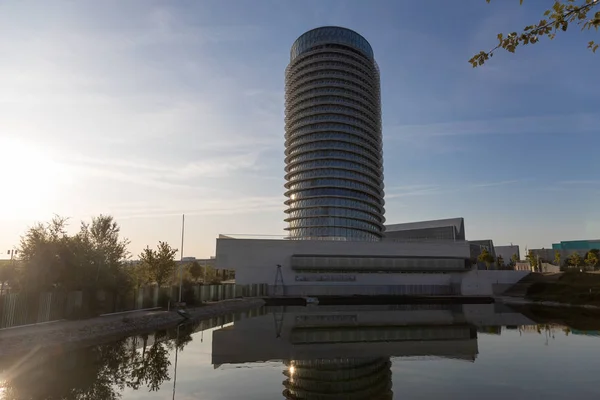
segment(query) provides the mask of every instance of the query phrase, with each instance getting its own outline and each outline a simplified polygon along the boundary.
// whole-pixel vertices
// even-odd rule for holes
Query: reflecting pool
[[[266,307],[248,312],[183,325],[162,331],[69,351],[60,347],[0,360],[0,399],[99,399],[353,399],[533,399],[600,398],[600,387],[597,383],[600,364],[600,342],[596,332],[539,321],[534,316],[521,314],[505,306],[488,304],[480,305],[313,306],[309,307]]]

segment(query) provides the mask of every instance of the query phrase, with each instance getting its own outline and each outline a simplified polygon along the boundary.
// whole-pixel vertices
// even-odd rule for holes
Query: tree
[[[581,266],[583,261],[581,256],[577,253],[573,253],[568,259],[568,263],[569,265],[577,268]]]
[[[16,266],[14,262],[9,262],[11,263],[6,263],[0,264],[0,294],[4,294],[5,284],[9,284],[13,287],[17,277],[17,271]]]
[[[535,255],[532,250],[529,250],[528,255],[527,253],[526,259],[529,263],[531,267],[534,271],[538,269],[538,261]]]
[[[170,279],[176,268],[175,255],[178,250],[172,248],[168,243],[160,241],[157,247],[157,250],[150,249],[149,247],[143,250],[139,257],[141,261],[145,264],[148,269],[149,275],[154,282],[156,282],[159,287],[166,283]]]
[[[512,266],[516,265],[517,261],[519,261],[519,258],[517,254],[515,252],[511,257],[511,264]]]
[[[48,289],[58,285],[65,285],[73,281],[76,276],[70,263],[74,260],[69,254],[69,243],[70,239],[66,232],[68,218],[56,216],[47,224],[38,223],[29,229],[21,239],[19,251],[19,256],[22,263],[22,269],[20,273],[21,286],[28,291],[35,291]]]
[[[501,33],[497,34],[498,44],[489,51],[481,51],[472,57],[469,61],[474,68],[483,65],[489,58],[493,56],[495,51],[501,48],[513,54],[519,45],[526,45],[538,43],[541,37],[546,37],[552,40],[558,32],[562,32],[567,31],[569,25],[577,24],[581,26],[581,30],[589,30],[593,27],[597,31],[600,26],[600,11],[595,12],[592,17],[592,13],[596,7],[600,5],[600,1],[596,0],[555,0],[552,8],[545,11],[543,15],[549,19],[542,19],[536,24],[526,26],[521,33],[513,32],[505,36]],[[592,52],[596,52],[599,46],[594,41],[590,41],[587,46]],[[523,0],[519,1],[523,5]],[[492,0],[486,0],[488,3]]]
[[[554,261],[556,265],[560,267],[561,265],[561,255],[559,250],[555,250],[555,254]]]
[[[19,254],[22,267],[19,272],[21,285],[25,290],[32,291],[47,290],[51,288],[61,288],[67,290],[79,290],[85,288],[99,288],[118,291],[128,282],[124,277],[123,262],[128,256],[127,247],[130,242],[126,239],[121,239],[119,226],[112,217],[101,215],[93,218],[91,224],[81,223],[80,231],[74,237],[67,234],[67,218],[56,216],[48,223],[44,224],[39,223],[30,228],[21,239]]]
[[[585,263],[588,267],[592,269],[597,267],[599,262],[599,260],[598,251],[594,252],[594,250],[590,250],[586,255],[585,259]]]
[[[137,289],[149,283],[151,279],[149,268],[147,264],[143,262],[137,262],[126,267],[127,272],[134,287]]]
[[[198,281],[202,276],[203,269],[197,261],[193,261],[189,267],[189,272],[190,274],[194,280],[194,282],[198,282]]]
[[[491,264],[495,261],[493,256],[490,254],[488,250],[484,248],[477,258],[479,262],[482,262],[486,264],[486,269],[490,269]]]
[[[93,218],[91,224],[82,223],[80,234],[90,241],[96,260],[96,267],[99,272],[101,267],[110,271],[114,271],[121,267],[122,263],[129,255],[127,248],[130,243],[128,239],[120,239],[120,228],[111,216],[101,215]],[[96,273],[96,280],[98,280],[99,273]]]

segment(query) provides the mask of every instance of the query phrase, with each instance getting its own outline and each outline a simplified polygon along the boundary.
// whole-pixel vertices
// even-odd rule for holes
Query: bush
[[[190,305],[193,306],[200,302],[198,300],[196,297],[194,290],[195,285],[190,281],[188,280],[184,280],[182,287],[182,301],[186,303],[186,305]]]
[[[167,308],[171,299],[171,297],[169,293],[161,290],[158,297],[158,306],[160,307]]]

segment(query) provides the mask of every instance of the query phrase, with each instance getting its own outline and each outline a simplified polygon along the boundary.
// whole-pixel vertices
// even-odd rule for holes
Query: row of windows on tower
[[[306,189],[290,195],[290,200],[298,200],[304,198],[310,197],[325,196],[337,196],[353,198],[362,200],[370,202],[376,204],[383,204],[383,200],[375,196],[360,192],[355,190],[340,188],[332,188],[327,187],[323,188]]]
[[[308,239],[315,238],[313,239],[323,238],[332,239],[339,238],[339,240],[356,240],[375,241],[380,240],[381,235],[356,229],[340,227],[314,227],[310,228],[287,228],[290,232],[290,236],[304,239]]]
[[[354,134],[332,131],[321,131],[323,132],[309,133],[301,136],[295,135],[287,141],[287,148],[289,153],[295,146],[307,143],[311,143],[316,141],[331,140],[336,140],[358,144],[371,151],[378,157],[382,154],[377,145],[371,141],[364,138],[364,137]]]
[[[367,157],[371,157],[373,162],[379,162],[379,154],[373,151],[368,147],[344,141],[326,141],[322,140],[320,141],[314,141],[299,145],[294,147],[289,150],[288,156],[292,156],[296,154],[308,152],[315,150],[322,150],[337,149],[354,152],[363,155]]]
[[[296,209],[300,210],[318,206],[337,207],[343,207],[361,210],[372,213],[376,215],[381,215],[383,208],[372,204],[347,198],[335,197],[315,197],[308,199],[301,199],[289,201],[289,206],[288,213]]]
[[[314,150],[314,151],[293,156],[286,159],[286,163],[289,165],[298,162],[303,162],[323,158],[338,158],[356,162],[364,164],[375,170],[377,170],[379,166],[379,162],[377,162],[368,157],[351,152],[340,150]]]
[[[334,122],[339,121],[359,128],[366,132],[371,132],[374,137],[378,136],[376,135],[377,130],[362,120],[362,119],[342,114],[329,113],[327,114],[320,114],[312,115],[312,114],[296,119],[292,122],[286,124],[286,130],[291,133],[295,128],[320,121],[327,122]]]
[[[341,169],[331,169],[323,168],[325,169],[320,169],[301,172],[292,176],[288,176],[288,183],[286,187],[294,181],[301,181],[320,177],[335,178],[345,178],[369,183],[376,188],[382,188],[382,185],[379,180],[372,178],[371,176],[352,171]]]
[[[319,187],[332,187],[345,188],[362,191],[373,194],[374,196],[378,196],[382,194],[380,190],[370,185],[364,184],[353,180],[349,180],[332,178],[318,178],[315,179],[297,182],[288,185],[289,191],[296,191]]]
[[[314,115],[325,114],[347,115],[355,118],[359,118],[361,122],[369,126],[373,129],[377,129],[378,125],[378,121],[376,120],[376,116],[372,113],[366,113],[353,107],[337,105],[331,105],[327,104],[325,105],[315,105],[293,113],[287,113],[289,114],[285,119],[286,122],[290,124],[297,120],[300,120],[305,117]]]
[[[382,223],[381,219],[373,214],[366,212],[348,208],[322,207],[313,207],[315,208],[310,208],[291,211],[289,214],[288,219],[301,218],[319,216],[332,216],[352,218],[356,218],[374,222],[378,224]]]
[[[378,109],[371,96],[366,96],[361,92],[348,88],[337,86],[322,86],[308,89],[304,88],[297,89],[299,91],[294,92],[292,97],[286,101],[286,109],[291,109],[299,103],[308,99],[313,99],[325,94],[333,94],[345,98],[353,98],[360,102],[360,104],[368,108],[374,112],[379,113]]]
[[[366,97],[369,103],[377,104],[379,99],[379,92],[369,91],[368,89],[361,85],[348,79],[339,78],[335,79],[317,79],[319,78],[298,84],[286,89],[286,98],[290,99],[299,94],[299,92],[293,92],[296,90],[306,90],[310,88],[333,86],[337,86],[343,88],[350,88]]]
[[[321,123],[308,124],[298,128],[292,129],[286,131],[286,138],[290,140],[303,134],[322,131],[343,132],[355,133],[372,141],[377,144],[378,149],[381,150],[382,145],[381,136],[374,133],[347,123],[342,123],[320,122]]]

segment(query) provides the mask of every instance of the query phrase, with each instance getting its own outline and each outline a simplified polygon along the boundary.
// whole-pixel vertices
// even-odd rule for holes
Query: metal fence
[[[66,319],[72,319],[83,318],[102,314],[161,307],[165,307],[168,302],[178,299],[179,288],[175,286],[171,287],[161,287],[152,286],[141,288],[125,294],[113,294],[104,292],[86,291],[58,292],[28,293],[23,292],[0,295],[0,329],[17,326],[41,323]],[[227,284],[220,285],[193,285],[185,288],[185,296],[183,300],[192,303],[221,301],[240,297],[253,297],[266,296],[268,291],[266,284],[243,285]]]

